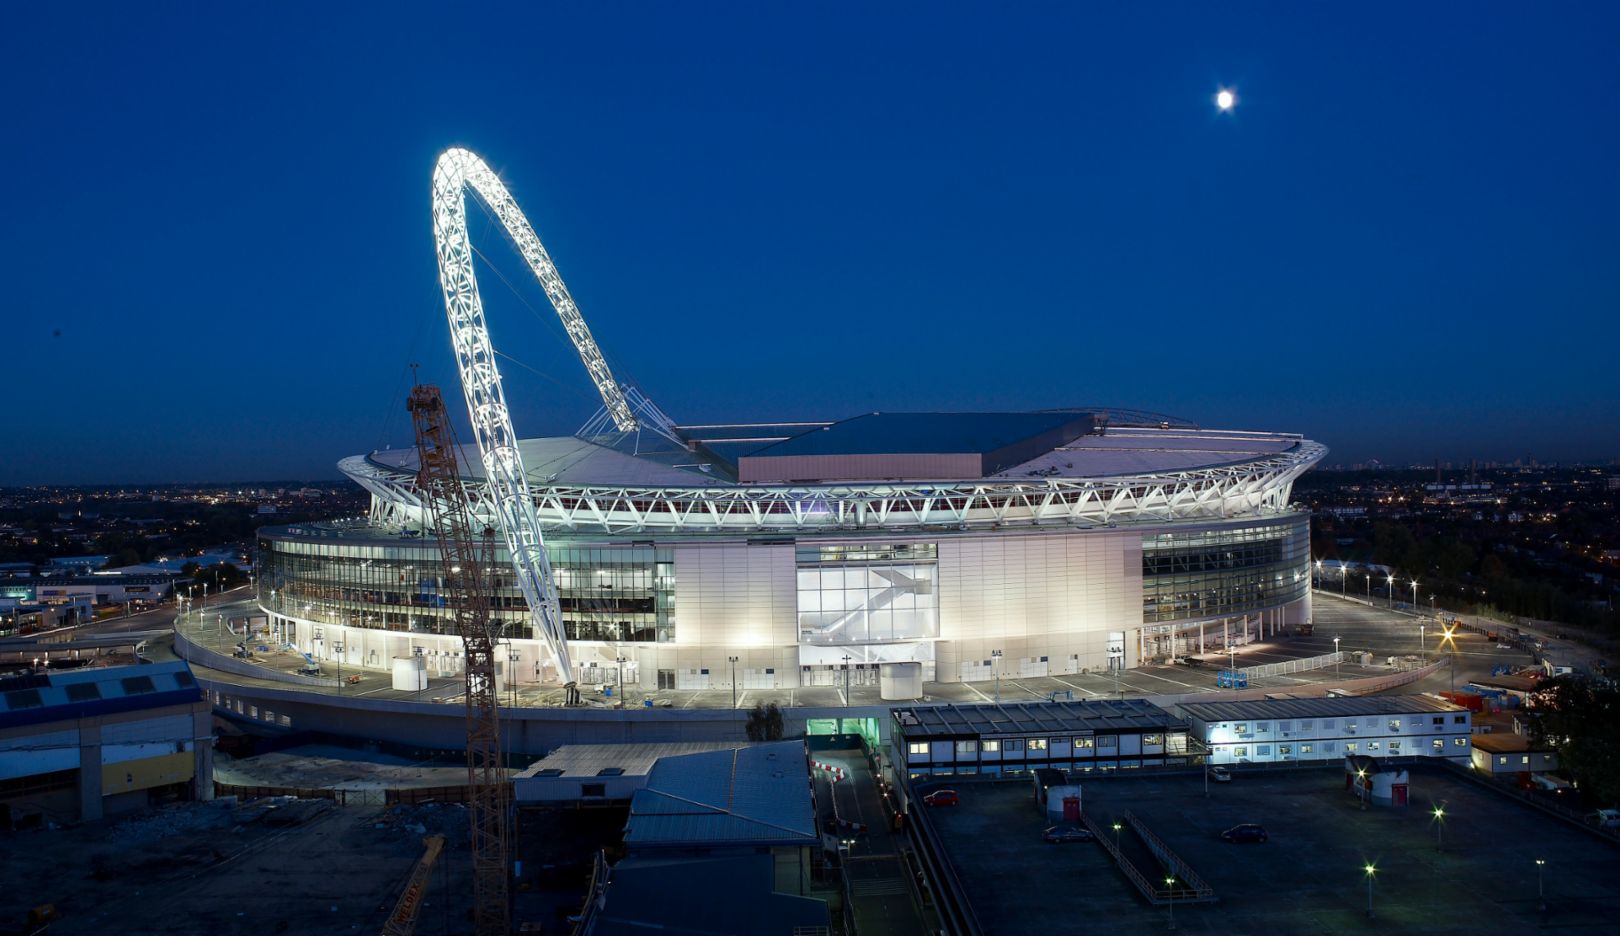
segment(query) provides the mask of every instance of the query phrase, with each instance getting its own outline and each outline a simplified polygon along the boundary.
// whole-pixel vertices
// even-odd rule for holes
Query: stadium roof
[[[1073,428],[1070,439],[1089,431],[1093,422],[1089,413],[879,413],[875,412],[834,423],[755,450],[750,456],[898,454],[989,453],[1041,434]]]

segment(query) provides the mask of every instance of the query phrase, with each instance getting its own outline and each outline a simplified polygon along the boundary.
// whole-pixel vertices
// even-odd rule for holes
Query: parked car
[[[1600,809],[1587,815],[1586,818],[1587,822],[1601,829],[1613,829],[1620,828],[1620,810],[1612,809]]]
[[[1221,833],[1220,838],[1224,841],[1230,843],[1242,843],[1249,842],[1262,843],[1267,841],[1268,837],[1266,830],[1261,826],[1252,822],[1235,826]]]
[[[960,798],[957,791],[950,789],[942,789],[931,792],[923,797],[924,803],[930,807],[943,806],[956,806],[960,804]]]
[[[1055,844],[1073,842],[1088,842],[1094,840],[1091,831],[1071,826],[1054,826],[1045,830],[1043,837],[1045,842]]]
[[[1232,778],[1232,774],[1226,767],[1220,766],[1211,766],[1207,771],[1209,779],[1219,783],[1231,782]]]

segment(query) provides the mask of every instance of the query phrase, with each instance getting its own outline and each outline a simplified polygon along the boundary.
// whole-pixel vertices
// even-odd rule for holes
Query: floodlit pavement
[[[1343,652],[1370,651],[1375,665],[1344,664],[1305,672],[1251,679],[1250,688],[1286,692],[1319,683],[1391,675],[1388,659],[1418,654],[1418,618],[1317,592],[1314,635],[1277,637],[1238,648],[1234,660],[1240,668],[1332,653],[1337,635]],[[1151,665],[1118,673],[1015,678],[973,683],[926,683],[924,701],[940,703],[1023,702],[1047,701],[1054,697],[1079,701],[1096,698],[1159,696],[1216,691],[1215,674],[1229,663],[1228,653],[1205,653],[1202,667]],[[428,689],[421,692],[395,691],[389,671],[343,664],[341,688],[303,687],[312,692],[367,698],[460,703],[462,678],[430,674]],[[854,685],[846,692],[842,686],[740,691],[736,697],[739,709],[772,702],[785,707],[848,707],[885,706],[878,686]],[[731,689],[645,691],[631,687],[624,701],[587,687],[584,694],[587,707],[612,708],[625,701],[629,706],[680,709],[732,707]],[[181,623],[190,640],[229,655],[242,637],[230,633],[230,623],[260,612],[247,600],[211,605],[201,624],[189,613]],[[1528,663],[1528,655],[1496,650],[1481,637],[1470,634],[1458,636],[1458,685],[1475,675],[1487,675],[1495,662]],[[560,688],[520,687],[502,694],[504,704],[522,707],[557,707],[563,704]],[[285,673],[295,673],[303,659],[260,640],[249,642],[255,664]],[[288,689],[289,683],[217,672],[210,674],[223,681]],[[1444,690],[1447,673],[1443,670],[1417,686],[1398,689],[1402,692]],[[1428,657],[1435,658],[1438,639],[1431,626],[1424,642]],[[321,661],[327,675],[339,676],[337,661]]]

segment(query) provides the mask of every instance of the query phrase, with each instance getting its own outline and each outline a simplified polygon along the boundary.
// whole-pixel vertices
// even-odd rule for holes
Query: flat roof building
[[[1067,702],[944,705],[894,709],[892,716],[892,759],[910,778],[962,775],[1015,776],[1043,768],[1070,771],[1130,769],[1188,762],[1188,723],[1144,699]]]
[[[1377,757],[1435,756],[1466,763],[1470,752],[1471,714],[1466,708],[1421,695],[1298,699],[1273,699],[1232,702],[1183,702],[1175,707],[1190,722],[1192,734],[1208,748],[1211,764],[1264,763],[1335,759],[1358,755]]]

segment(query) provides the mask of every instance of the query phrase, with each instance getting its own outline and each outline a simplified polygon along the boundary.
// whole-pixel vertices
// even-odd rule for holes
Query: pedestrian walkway
[[[865,831],[845,837],[853,841],[844,860],[844,875],[856,933],[863,936],[922,936],[930,932],[920,908],[912,897],[911,871],[900,849],[905,839],[892,832],[892,817],[863,751],[853,749],[816,752],[817,761],[844,769],[845,780],[830,785],[838,819],[865,826]]]

